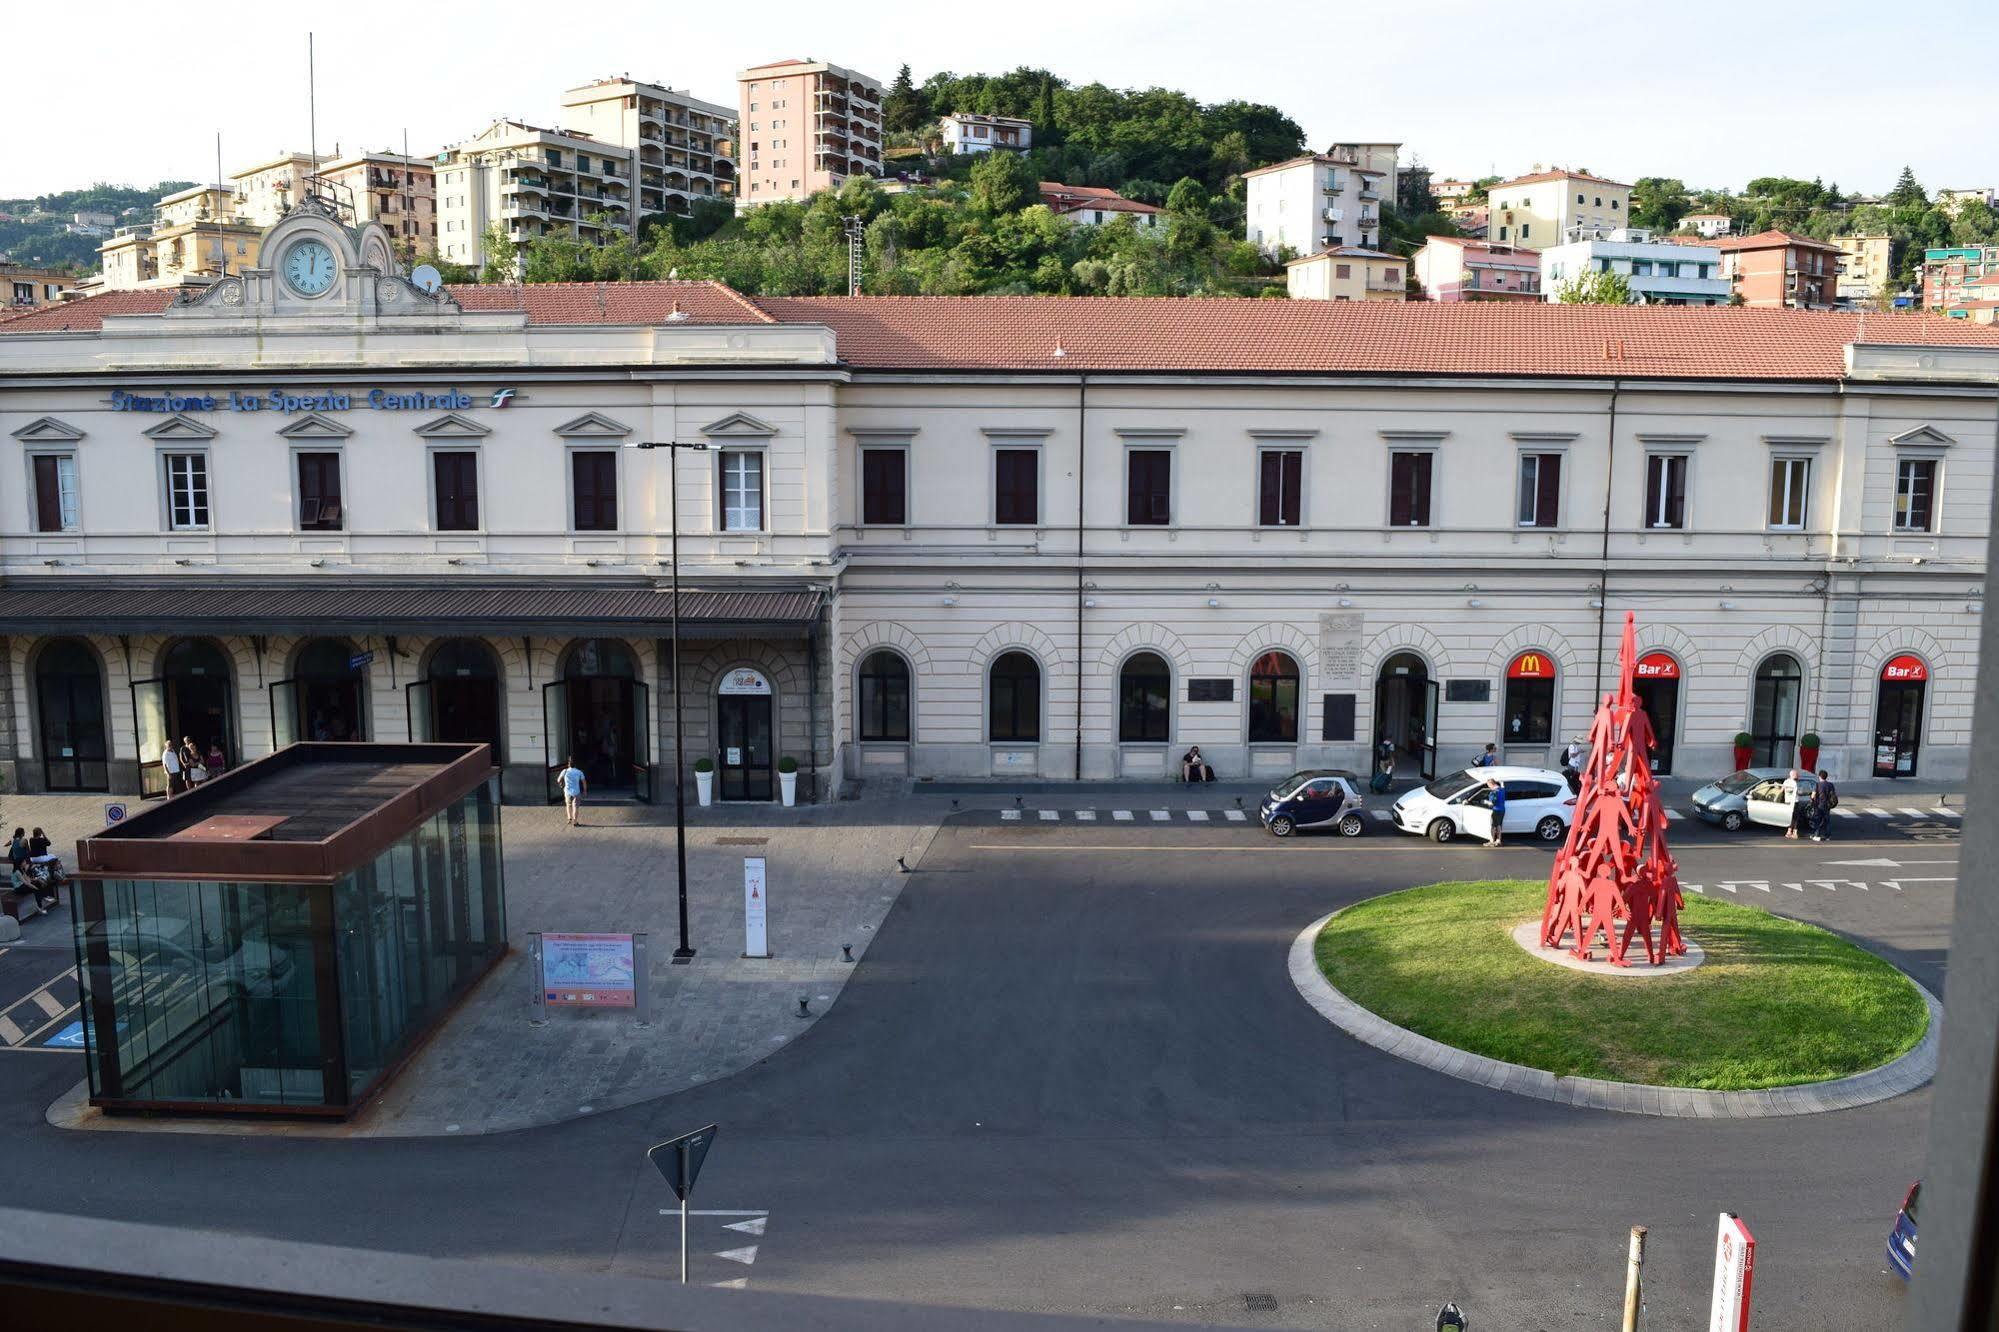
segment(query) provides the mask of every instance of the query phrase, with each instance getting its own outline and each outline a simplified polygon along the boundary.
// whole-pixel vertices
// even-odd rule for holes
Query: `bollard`
[[[906,863],[905,857],[898,856],[896,862],[900,873],[906,874],[911,872],[909,867]]]
[[[810,1015],[807,996],[800,996],[798,999],[798,1011],[796,1016],[801,1019],[808,1018]]]
[[[1641,1225],[1632,1227],[1630,1233],[1627,1276],[1621,1332],[1637,1332],[1639,1315],[1642,1303],[1642,1268],[1647,1227]]]
[[[853,963],[854,959],[851,950],[851,944],[842,944],[842,950],[843,956],[842,960],[846,963]]]

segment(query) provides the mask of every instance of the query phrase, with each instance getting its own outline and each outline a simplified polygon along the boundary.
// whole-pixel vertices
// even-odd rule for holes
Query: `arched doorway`
[[[612,639],[585,639],[574,642],[564,656],[560,678],[543,687],[549,802],[559,799],[554,777],[572,757],[587,779],[593,792],[626,794],[650,802],[653,788],[649,742],[649,693],[639,674],[637,659],[627,643]]]
[[[1507,663],[1500,742],[1508,751],[1508,761],[1536,763],[1545,761],[1548,748],[1554,743],[1558,723],[1557,688],[1557,665],[1551,654],[1542,649],[1529,649],[1519,653]]]
[[[1919,657],[1905,654],[1893,657],[1882,666],[1878,683],[1874,775],[1878,777],[1908,777],[1916,774],[1922,734],[1928,673],[1926,663]]]
[[[274,748],[300,741],[356,741],[368,739],[367,663],[348,639],[321,638],[309,640],[295,654],[291,676],[270,685]]]
[[[213,639],[183,639],[171,644],[158,660],[156,677],[132,682],[141,795],[147,797],[165,795],[167,787],[161,756],[166,743],[191,739],[204,755],[216,744],[231,767],[238,761],[231,665],[225,652]]]
[[[1777,653],[1763,659],[1754,676],[1750,725],[1752,766],[1787,767],[1793,762],[1803,693],[1803,670],[1797,658],[1789,653]]]
[[[1126,659],[1119,673],[1119,739],[1121,743],[1165,744],[1169,741],[1171,726],[1171,673],[1166,660],[1156,652],[1139,652]]]
[[[767,801],[775,798],[774,689],[768,677],[754,668],[742,667],[723,672],[717,683],[716,706],[719,771],[718,794],[723,801]]]
[[[1261,653],[1252,663],[1248,681],[1248,720],[1247,739],[1250,744],[1295,744],[1298,740],[1301,705],[1301,676],[1295,659],[1280,650]]]
[[[1651,724],[1654,740],[1650,761],[1652,770],[1661,776],[1672,772],[1680,696],[1681,668],[1676,658],[1665,652],[1652,652],[1641,656],[1634,668],[1633,689]]]
[[[1426,662],[1415,653],[1403,652],[1388,656],[1379,667],[1375,697],[1375,742],[1378,755],[1381,742],[1386,739],[1399,759],[1414,762],[1422,779],[1433,780],[1436,775],[1436,732],[1439,685],[1430,676]]]
[[[94,652],[78,639],[60,639],[47,644],[37,656],[35,676],[44,786],[48,791],[101,792],[109,790],[107,737],[102,672]]]
[[[408,733],[410,739],[454,743],[485,743],[491,746],[494,766],[504,763],[499,665],[493,651],[478,639],[451,639],[437,645],[429,655],[420,679],[405,687],[408,698]]]

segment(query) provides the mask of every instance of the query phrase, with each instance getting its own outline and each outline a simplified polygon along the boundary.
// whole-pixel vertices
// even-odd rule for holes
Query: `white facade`
[[[1339,145],[1327,153],[1297,159],[1245,173],[1246,238],[1273,257],[1288,249],[1296,258],[1345,245],[1370,249],[1380,243],[1381,207],[1393,204],[1397,182],[1396,145],[1389,144]]]
[[[486,261],[483,239],[488,227],[499,222],[516,244],[550,234],[573,234],[585,241],[603,243],[618,234],[636,234],[637,217],[632,198],[633,150],[587,135],[499,119],[476,137],[442,152],[435,165],[438,249],[443,258],[475,268]]]
[[[1579,230],[1603,235],[1628,225],[1631,186],[1575,172],[1550,170],[1493,185],[1488,191],[1487,240],[1540,250],[1568,241]]]
[[[732,196],[735,190],[737,119],[733,108],[700,100],[680,89],[620,78],[603,80],[566,91],[561,102],[571,128],[630,150],[638,178],[638,214],[687,214],[699,200]]]
[[[1694,231],[1702,237],[1711,239],[1732,234],[1732,220],[1727,214],[1713,213],[1699,213],[1682,216],[1680,223],[1681,228]]]
[[[1656,239],[1644,229],[1620,229],[1600,238],[1573,239],[1540,252],[1542,298],[1549,302],[1558,301],[1561,284],[1589,271],[1623,274],[1639,304],[1725,305],[1729,302],[1731,283],[1722,273],[1722,255],[1712,247],[1676,244]]]
[[[1032,122],[1018,118],[961,113],[940,117],[939,128],[945,152],[952,154],[974,154],[992,151],[996,148],[1014,151],[1027,151],[1032,145]]]
[[[1003,377],[842,356],[839,305],[717,296],[690,322],[532,323],[525,308],[462,309],[403,284],[380,229],[349,232],[306,210],[264,238],[273,267],[225,280],[200,304],[107,320],[102,332],[0,332],[0,435],[18,449],[21,484],[1,490],[0,755],[24,790],[76,784],[75,734],[54,723],[92,699],[104,718],[103,752],[83,784],[127,789],[139,782],[154,686],[198,637],[230,680],[216,715],[245,759],[327,719],[379,739],[436,735],[467,654],[491,669],[491,724],[512,799],[541,799],[546,766],[583,735],[657,769],[672,752],[662,609],[609,626],[548,603],[619,588],[661,607],[669,531],[680,526],[683,579],[703,597],[817,599],[808,619],[691,627],[683,648],[688,757],[727,760],[733,707],[769,707],[772,752],[797,756],[812,793],[868,777],[1167,777],[1196,742],[1224,777],[1365,764],[1370,740],[1385,732],[1441,770],[1498,741],[1508,762],[1546,763],[1586,722],[1627,608],[1638,611],[1642,646],[1676,663],[1674,774],[1724,771],[1737,730],[1764,730],[1776,763],[1810,730],[1838,776],[1872,772],[1888,665],[1913,656],[1927,673],[1909,774],[1961,776],[1968,751],[1990,498],[1999,339],[1990,348],[1853,346],[1840,378],[1658,381],[1598,375],[1017,370]],[[335,250],[333,287],[310,297],[291,288],[295,247],[314,240]],[[338,523],[307,523],[307,455],[314,476],[341,478]],[[1522,653],[1554,663],[1545,713],[1508,676]],[[258,611],[293,594],[361,597],[365,608],[335,621],[306,603]],[[1352,311],[1442,329],[1465,313],[1402,306]],[[623,710],[578,724],[594,688],[620,678]],[[583,523],[585,473],[615,498],[615,518]],[[416,592],[473,599],[430,620],[404,609]],[[445,521],[452,475],[476,483],[476,511]],[[637,439],[707,441],[708,454],[626,450]],[[1533,338],[1557,312],[1493,310]],[[1137,468],[1155,507],[1133,512]]]

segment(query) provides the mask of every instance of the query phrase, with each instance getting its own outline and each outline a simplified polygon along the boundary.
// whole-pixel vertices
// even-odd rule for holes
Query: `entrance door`
[[[166,681],[161,678],[134,681],[131,687],[136,725],[137,756],[141,799],[163,797],[168,793],[167,780],[161,758],[169,732],[166,707]]]
[[[651,804],[654,799],[654,772],[650,759],[650,714],[648,685],[635,680],[632,684],[632,711],[633,723],[631,765],[631,777],[634,794],[640,801]]]
[[[543,685],[546,789],[546,798],[551,805],[562,800],[555,777],[565,765],[567,754],[566,745],[570,736],[569,715],[569,681],[557,680]]]
[[[1426,780],[1434,780],[1438,689],[1421,658],[1401,652],[1381,663],[1375,698],[1377,739],[1389,739],[1400,759],[1413,762]]]
[[[95,657],[79,642],[71,640],[52,644],[43,650],[37,662],[37,693],[45,787],[51,791],[108,791],[108,752],[101,679]]]
[[[1676,729],[1679,683],[1678,679],[1660,680],[1634,680],[1634,692],[1650,721],[1655,741],[1650,757],[1650,765],[1654,774],[1667,775],[1673,771],[1673,753]]]
[[[1421,700],[1422,729],[1420,735],[1419,773],[1425,781],[1434,781],[1437,775],[1437,746],[1436,742],[1440,686],[1436,681],[1426,678],[1422,681]]]
[[[274,749],[280,749],[299,741],[298,718],[299,714],[298,681],[294,678],[273,682],[268,688],[272,721]]]
[[[718,697],[720,764],[720,799],[740,801],[767,801],[773,799],[772,696],[767,694],[723,694]]]
[[[574,757],[594,792],[635,793],[634,764],[635,681],[626,677],[573,677],[565,681],[569,744],[567,753]],[[558,755],[555,762],[559,768],[563,755]]]
[[[1757,668],[1751,713],[1752,761],[1753,766],[1789,767],[1793,761],[1802,692],[1802,671],[1796,659],[1787,654],[1778,654],[1767,659]]]
[[[1879,685],[1874,773],[1878,777],[1905,777],[1915,775],[1920,744],[1926,681],[1882,681]]]

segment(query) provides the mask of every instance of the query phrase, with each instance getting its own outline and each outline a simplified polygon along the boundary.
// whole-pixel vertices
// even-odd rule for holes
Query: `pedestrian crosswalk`
[[[1066,820],[1081,823],[1096,822],[1166,824],[1181,822],[1194,824],[1245,823],[1253,817],[1246,808],[1200,809],[1127,808],[1066,810],[1047,808],[1029,810],[1018,807],[998,811],[1002,822],[1060,823]],[[1837,819],[1851,821],[1870,818],[1900,829],[1918,832],[1924,829],[1943,830],[1960,824],[1963,812],[1956,808],[1903,806],[1863,805],[1833,809],[1832,813]],[[1393,826],[1394,816],[1388,808],[1370,807],[1361,811],[1376,824]],[[1693,811],[1666,807],[1664,812],[1670,823],[1698,823]]]

